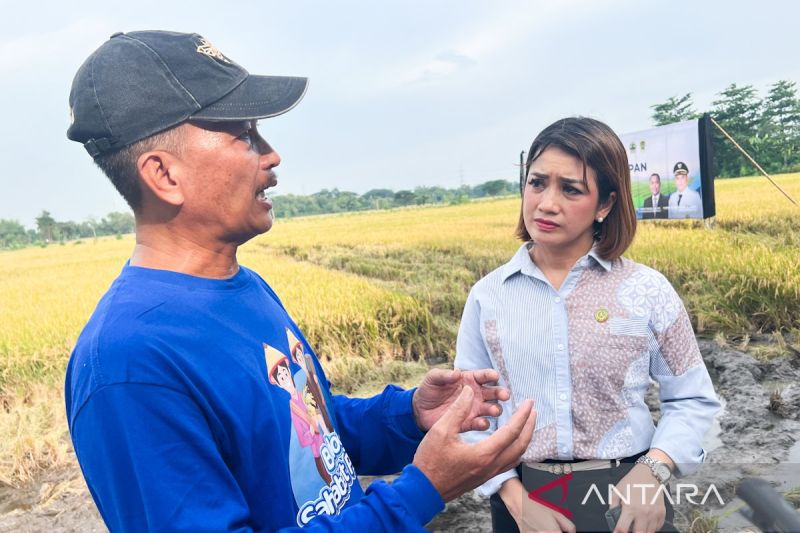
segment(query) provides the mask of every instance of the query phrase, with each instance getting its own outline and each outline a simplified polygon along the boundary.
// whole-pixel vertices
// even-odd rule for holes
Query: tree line
[[[12,249],[35,245],[45,246],[49,244],[84,238],[93,238],[110,235],[120,235],[134,232],[134,218],[131,212],[112,212],[99,220],[89,218],[82,222],[64,221],[58,221],[45,209],[35,220],[36,229],[26,229],[18,220],[0,219],[0,249]]]
[[[519,183],[499,179],[485,182],[473,187],[466,185],[449,189],[437,186],[415,188],[411,190],[393,191],[389,189],[373,189],[361,195],[351,192],[335,189],[325,190],[309,195],[276,195],[274,209],[277,216],[285,217],[391,208],[435,204],[455,204],[467,202],[472,199],[513,194],[519,194]]]
[[[511,181],[492,180],[473,187],[466,185],[451,189],[440,187],[418,187],[412,190],[393,191],[388,189],[373,189],[361,195],[336,189],[322,191],[309,195],[275,195],[275,208],[276,216],[285,217],[391,208],[416,205],[464,203],[477,198],[500,196],[519,193],[519,183]],[[79,239],[131,233],[135,230],[134,218],[131,212],[113,212],[99,220],[90,218],[82,222],[56,221],[49,211],[43,211],[35,220],[36,229],[27,229],[16,220],[0,219],[0,249],[13,249],[35,245],[45,246],[49,244]]]
[[[780,80],[770,86],[763,98],[752,85],[739,86],[732,84],[719,93],[707,111],[695,111],[691,92],[681,96],[674,96],[662,103],[651,106],[653,110],[652,118],[656,126],[698,118],[707,112],[768,172],[800,172],[800,102],[795,81]],[[735,177],[754,174],[755,168],[723,135],[717,128],[712,127],[715,173],[721,177]]]

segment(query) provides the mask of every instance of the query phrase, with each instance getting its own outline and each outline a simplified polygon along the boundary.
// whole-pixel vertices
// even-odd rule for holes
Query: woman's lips
[[[549,220],[543,219],[535,219],[534,221],[538,229],[545,231],[551,231],[557,229],[559,225]]]

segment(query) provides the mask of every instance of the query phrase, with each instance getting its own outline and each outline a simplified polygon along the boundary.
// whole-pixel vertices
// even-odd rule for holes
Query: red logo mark
[[[572,518],[572,513],[566,508],[560,506],[540,497],[541,494],[557,486],[561,486],[561,497],[560,502],[562,505],[566,501],[568,493],[568,483],[573,477],[571,472],[529,492],[528,495],[529,499],[537,502],[552,510],[560,513],[568,518]]]

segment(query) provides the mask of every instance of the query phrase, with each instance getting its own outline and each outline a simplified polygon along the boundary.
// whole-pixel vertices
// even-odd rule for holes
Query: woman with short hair
[[[496,476],[478,489],[480,494],[491,497],[493,531],[608,531],[606,512],[615,507],[616,531],[671,530],[672,509],[664,499],[665,484],[672,475],[691,473],[704,459],[703,438],[720,406],[698,348],[690,320],[679,297],[663,274],[621,256],[634,239],[636,224],[627,156],[620,139],[606,124],[590,118],[564,118],[545,128],[532,143],[526,163],[517,236],[525,242],[511,260],[482,279],[470,291],[459,331],[455,367],[463,369],[496,368],[511,395],[501,416],[488,431],[465,434],[468,440],[480,440],[498,428],[524,399],[533,398],[537,411],[536,431],[519,467]],[[661,418],[656,428],[644,399],[651,378],[660,384]]]

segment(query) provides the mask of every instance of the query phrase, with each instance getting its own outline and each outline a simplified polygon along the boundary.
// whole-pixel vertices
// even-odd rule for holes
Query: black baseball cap
[[[674,166],[673,170],[673,174],[688,174],[688,168],[684,162],[683,162],[678,161]]]
[[[191,119],[214,121],[252,120],[276,116],[291,110],[305,95],[308,78],[252,75],[221,52],[201,35],[162,31],[138,31],[126,33],[115,33],[84,62],[74,78],[69,98],[71,124],[67,131],[67,138],[82,143],[92,157],[98,157]]]

